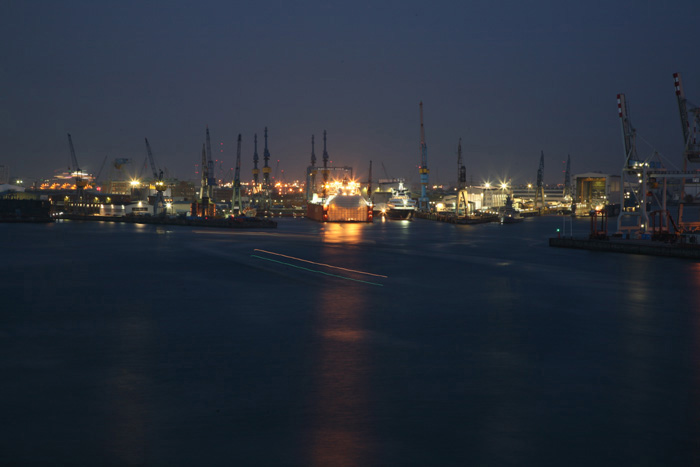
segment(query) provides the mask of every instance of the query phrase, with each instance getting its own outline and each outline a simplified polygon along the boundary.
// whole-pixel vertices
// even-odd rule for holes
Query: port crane
[[[570,155],[567,155],[566,170],[565,168],[564,183],[563,198],[564,202],[568,203],[572,203],[573,200],[572,196],[571,179],[571,160]]]
[[[74,178],[77,196],[77,203],[81,211],[84,211],[85,207],[85,191],[88,181],[81,170],[78,163],[71,135],[67,133],[71,156],[72,170],[72,174]]]
[[[640,160],[636,146],[636,130],[631,123],[627,101],[625,94],[617,94],[618,115],[621,121],[623,145],[625,160],[622,170],[620,196],[620,211],[617,229],[619,233],[634,231],[643,231],[649,221],[646,206],[646,178],[645,169],[648,165],[648,161]],[[630,224],[630,219],[634,221]]]
[[[206,128],[206,147],[207,159],[206,161],[208,178],[207,181],[207,185],[208,191],[207,196],[211,199],[213,196],[213,187],[217,185],[217,180],[215,175],[215,171],[214,162],[212,158],[211,142],[210,138],[210,134],[208,126]]]
[[[457,153],[458,155],[457,163],[458,181],[458,189],[457,198],[455,204],[455,214],[457,217],[469,215],[469,211],[468,192],[466,188],[466,168],[463,163],[462,152],[462,138],[459,138]]]
[[[264,165],[262,170],[263,174],[262,207],[264,211],[269,210],[271,205],[270,196],[271,189],[270,182],[270,176],[271,168],[269,165],[270,153],[268,149],[268,130],[265,126],[264,133],[264,151],[263,155]]]
[[[537,181],[535,191],[534,208],[536,209],[547,208],[544,200],[544,185],[543,181],[544,167],[544,155],[542,150],[541,155],[537,176]]]
[[[241,186],[240,174],[241,160],[241,143],[242,139],[240,133],[237,140],[237,154],[234,178],[233,184],[233,188],[232,203],[231,208],[235,215],[239,215],[242,211]]]
[[[306,197],[307,201],[312,200],[315,192],[316,194],[316,177],[317,173],[316,162],[317,161],[315,153],[315,137],[313,134],[311,137],[311,144],[312,148],[311,153],[310,165],[307,170]]]
[[[692,195],[687,195],[685,191],[686,178],[697,177],[697,172],[688,170],[688,163],[700,163],[700,108],[689,102],[685,95],[683,87],[680,73],[673,73],[675,93],[678,103],[684,141],[683,170],[685,176],[681,176],[681,189],[678,213],[678,225],[682,230],[695,232],[700,231],[700,222],[688,222],[683,220],[684,210],[684,204],[692,200]]]
[[[429,172],[427,160],[428,159],[427,150],[427,145],[425,139],[423,116],[423,104],[421,100],[419,107],[420,107],[420,136],[421,164],[419,168],[419,171],[421,183],[421,195],[418,201],[419,209],[426,212],[430,210],[429,203],[429,199],[427,194],[427,190],[429,182]]]
[[[156,193],[156,198],[154,204],[154,216],[165,215],[166,211],[166,206],[163,193],[167,188],[164,180],[163,179],[163,170],[157,171],[151,147],[147,138],[145,138],[145,143],[147,150],[147,154],[152,171]]]

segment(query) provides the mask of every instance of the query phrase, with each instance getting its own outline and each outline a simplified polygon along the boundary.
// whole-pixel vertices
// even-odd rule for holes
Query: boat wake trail
[[[350,269],[312,261],[265,250],[257,249],[253,251],[285,258],[315,265],[328,268],[340,270],[352,273],[367,275],[382,278],[387,278],[387,276],[368,272]],[[349,277],[317,270],[270,258],[258,255],[252,254],[251,257],[281,264],[300,269],[325,275],[357,282],[378,286],[383,286],[383,284]]]

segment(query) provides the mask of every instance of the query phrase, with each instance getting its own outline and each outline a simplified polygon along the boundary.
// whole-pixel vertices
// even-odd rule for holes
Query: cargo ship
[[[372,204],[362,196],[360,184],[354,181],[345,178],[340,181],[334,181],[326,186],[326,196],[318,197],[315,193],[313,200],[307,203],[306,217],[319,222],[373,222]]]

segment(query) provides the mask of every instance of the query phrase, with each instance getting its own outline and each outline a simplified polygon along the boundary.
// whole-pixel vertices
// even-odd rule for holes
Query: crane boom
[[[74,147],[70,133],[66,134],[68,135],[69,146],[71,154],[72,170],[75,172],[80,172],[80,167],[79,167],[75,152]]]
[[[633,167],[637,161],[636,142],[636,131],[631,124],[629,116],[629,111],[625,96],[624,94],[617,94],[618,114],[621,120],[622,128],[623,144],[625,152],[625,167],[628,168]]]
[[[145,142],[147,150],[148,157],[152,171],[154,179],[158,179],[158,172],[155,164],[154,159],[150,145],[147,138],[145,138]]]
[[[693,105],[686,99],[682,84],[680,73],[673,73],[675,90],[678,102],[679,110],[683,133],[685,158],[691,162],[700,162],[700,146],[697,135],[700,130],[700,108]]]

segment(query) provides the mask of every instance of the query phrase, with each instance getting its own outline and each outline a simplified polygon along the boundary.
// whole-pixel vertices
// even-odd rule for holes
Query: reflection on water
[[[144,309],[136,309],[126,315],[115,330],[116,347],[113,354],[116,358],[105,380],[107,403],[110,416],[107,423],[113,435],[109,437],[107,451],[113,453],[118,463],[135,464],[145,464],[148,453],[148,427],[151,422],[146,414],[150,412],[149,402],[150,374],[153,370],[147,359],[152,338],[152,323],[142,315],[146,314]]]
[[[372,224],[356,223],[324,223],[320,232],[322,240],[327,243],[357,244],[361,242],[363,237],[363,230]]]
[[[314,465],[368,465],[371,457],[368,446],[368,408],[367,404],[368,354],[366,332],[362,327],[366,305],[361,286],[333,285],[329,282],[320,294],[317,309],[318,328],[319,332],[315,374],[314,413],[311,452],[310,456]],[[349,231],[357,231],[356,226]]]

